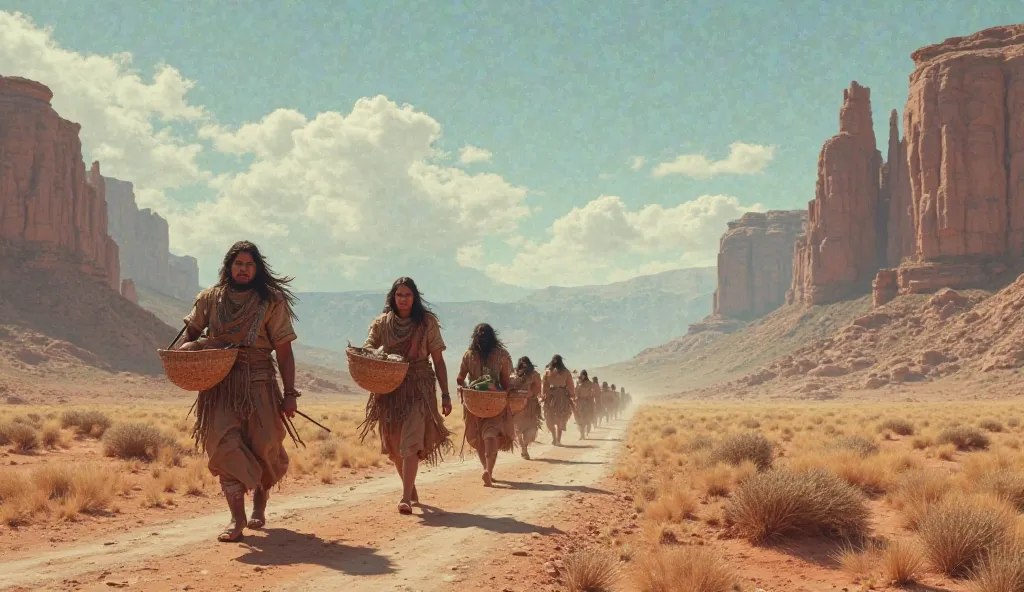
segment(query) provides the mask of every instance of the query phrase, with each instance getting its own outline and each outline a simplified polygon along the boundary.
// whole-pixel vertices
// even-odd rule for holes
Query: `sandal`
[[[240,530],[236,538],[231,538],[234,531],[230,529],[227,529],[218,535],[217,540],[220,542],[227,543],[240,542],[244,539],[244,535]]]
[[[404,515],[408,515],[412,514],[412,509],[409,503],[403,501],[399,503],[398,508],[399,513]]]

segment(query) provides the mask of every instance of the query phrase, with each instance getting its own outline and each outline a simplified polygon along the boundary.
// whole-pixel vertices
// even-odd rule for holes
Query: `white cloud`
[[[670,175],[682,175],[700,179],[705,179],[724,174],[747,175],[761,173],[772,159],[775,147],[737,142],[730,144],[729,154],[726,158],[717,161],[709,160],[704,154],[691,154],[678,156],[674,160],[661,163],[652,169],[652,175],[656,177],[662,177]]]
[[[222,234],[255,236],[280,252],[288,245],[299,244],[305,253],[329,254],[348,275],[374,274],[381,260],[396,264],[429,255],[453,264],[478,263],[479,241],[485,236],[511,235],[529,211],[523,203],[527,192],[494,174],[472,174],[439,163],[441,155],[434,144],[442,133],[439,122],[408,105],[399,105],[382,96],[358,100],[350,113],[324,112],[309,120],[292,110],[277,110],[258,122],[247,123],[234,130],[224,126],[205,126],[200,133],[218,149],[253,156],[253,163],[243,172],[218,177],[213,183],[217,196],[180,217],[175,242],[212,250],[219,247]],[[309,257],[287,262],[301,266]]]
[[[0,60],[4,75],[22,76],[47,84],[54,93],[53,107],[65,118],[81,123],[84,159],[100,159],[105,174],[134,182],[139,205],[155,208],[170,221],[172,250],[199,257],[206,276],[232,241],[248,236],[266,250],[279,270],[299,276],[302,289],[345,289],[353,278],[362,287],[390,282],[396,269],[413,272],[426,265],[444,281],[456,281],[460,261],[479,264],[477,245],[483,237],[512,238],[521,219],[531,214],[524,202],[527,191],[495,174],[473,174],[445,164],[446,155],[436,145],[442,125],[427,114],[380,96],[359,99],[349,112],[328,111],[309,117],[294,109],[277,109],[260,120],[237,126],[222,125],[205,108],[187,99],[195,83],[170,66],[160,66],[148,80],[133,71],[131,54],[85,55],[59,46],[49,31],[21,15],[0,12]],[[217,175],[200,167],[197,157],[205,150],[244,156],[241,169]],[[462,160],[477,162],[491,157],[488,151],[468,145],[462,152]],[[189,203],[169,198],[166,189],[188,187]]]
[[[494,279],[529,287],[541,287],[549,285],[572,286],[615,281],[679,267],[714,263],[720,237],[727,227],[726,223],[749,211],[765,211],[765,207],[759,203],[744,205],[737,198],[723,195],[705,195],[673,207],[651,204],[632,210],[618,196],[603,196],[555,220],[545,242],[527,241],[509,264],[489,264],[484,269]]]
[[[37,26],[25,15],[0,11],[0,61],[4,74],[20,76],[44,83],[54,92],[53,107],[63,118],[82,124],[80,135],[86,160],[100,160],[104,174],[130,180],[139,180],[145,189],[156,190],[180,187],[206,179],[209,175],[198,167],[197,158],[203,148],[200,143],[181,137],[176,129],[187,128],[208,117],[207,110],[188,101],[187,94],[194,84],[171,66],[160,65],[148,81],[132,70],[132,57],[126,53],[109,56],[84,55],[61,48],[51,37],[51,31]],[[151,194],[151,200],[161,196]]]
[[[463,164],[470,164],[482,162],[490,162],[493,156],[491,152],[485,149],[470,145],[461,148],[459,152],[459,161]]]
[[[614,178],[614,174],[610,173],[599,173],[599,175],[598,176],[600,180],[608,180]]]
[[[645,157],[641,156],[633,156],[630,166],[632,170],[636,171],[642,168],[646,162]]]

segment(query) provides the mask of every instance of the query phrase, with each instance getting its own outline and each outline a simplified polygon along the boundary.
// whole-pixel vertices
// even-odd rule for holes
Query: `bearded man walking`
[[[297,338],[293,328],[295,298],[288,287],[293,278],[276,276],[256,245],[246,240],[234,244],[225,255],[217,284],[199,293],[190,314],[184,319],[188,341],[181,349],[238,347],[238,357],[229,374],[212,389],[199,393],[196,405],[197,419],[192,436],[201,449],[209,455],[208,468],[218,478],[231,512],[232,522],[217,538],[223,543],[242,540],[244,527],[258,529],[265,525],[269,490],[282,479],[288,469],[289,459],[283,445],[286,434],[299,441],[290,420],[296,412],[299,393],[295,388],[295,363],[290,343]],[[253,511],[250,520],[246,520],[245,495],[253,491]],[[283,393],[277,382],[278,367],[283,381]]]

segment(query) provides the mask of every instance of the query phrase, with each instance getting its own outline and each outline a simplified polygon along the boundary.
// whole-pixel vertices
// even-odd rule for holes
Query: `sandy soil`
[[[450,460],[436,468],[422,471],[418,486],[423,503],[411,517],[397,514],[399,481],[394,475],[368,474],[366,478],[272,497],[266,530],[248,533],[242,544],[222,544],[213,539],[228,518],[223,511],[142,524],[129,530],[90,536],[84,533],[73,540],[24,544],[3,554],[0,564],[4,590],[105,590],[113,587],[146,590],[230,590],[255,588],[267,590],[430,590],[465,589],[470,574],[478,578],[485,570],[469,570],[481,557],[501,558],[509,544],[525,536],[545,537],[563,532],[553,525],[565,508],[584,499],[598,499],[615,495],[599,486],[613,464],[627,422],[623,419],[595,432],[595,440],[580,443],[570,437],[568,446],[534,445],[531,462],[507,453],[500,456],[494,489],[482,487],[476,456]],[[519,583],[507,589],[528,589]]]

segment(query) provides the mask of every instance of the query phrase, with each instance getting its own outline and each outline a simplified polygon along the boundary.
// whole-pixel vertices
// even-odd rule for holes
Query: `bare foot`
[[[415,504],[419,503],[418,491],[414,485],[411,497],[411,502]]]
[[[399,513],[404,515],[408,515],[412,514],[412,510],[411,505],[407,502],[403,500],[399,503],[398,508]]]
[[[490,472],[484,471],[482,475],[482,479],[486,487],[492,487],[493,483]]]
[[[224,529],[224,531],[216,538],[220,542],[240,542],[243,538],[243,532],[245,527],[245,523],[233,522]]]

